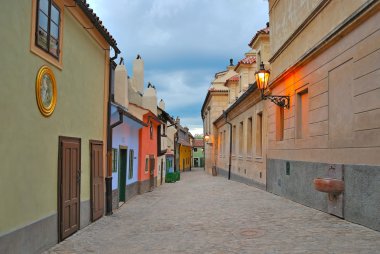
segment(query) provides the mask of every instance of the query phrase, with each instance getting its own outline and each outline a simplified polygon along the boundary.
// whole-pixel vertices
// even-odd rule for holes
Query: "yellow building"
[[[0,104],[0,149],[1,153],[0,188],[1,197],[0,214],[0,253],[37,253],[57,243],[103,215],[104,211],[104,193],[105,157],[107,141],[107,105],[110,65],[110,46],[119,53],[115,41],[102,25],[90,8],[81,0],[24,0],[8,2],[0,8],[0,24],[7,27],[2,32],[1,62],[0,75],[2,84],[0,88],[1,99]]]
[[[184,128],[179,125],[177,129],[176,160],[176,170],[182,171],[186,171],[191,170],[192,162],[192,143],[193,137],[186,126]]]

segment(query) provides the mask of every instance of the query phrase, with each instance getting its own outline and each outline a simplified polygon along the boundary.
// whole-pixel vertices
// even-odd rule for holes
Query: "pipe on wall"
[[[229,142],[229,156],[228,173],[228,180],[230,180],[231,176],[231,166],[232,150],[232,125],[231,123],[227,121],[227,114],[229,114],[225,111],[223,111],[223,114],[226,121],[226,124],[228,124],[230,128],[228,129],[230,129]]]

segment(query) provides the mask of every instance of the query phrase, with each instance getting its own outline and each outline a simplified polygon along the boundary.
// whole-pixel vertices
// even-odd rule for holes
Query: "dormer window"
[[[46,52],[58,59],[59,58],[60,44],[59,46],[60,38],[60,32],[61,12],[57,5],[51,0],[38,0],[37,11],[36,34],[36,38],[35,42],[38,47],[42,49]]]

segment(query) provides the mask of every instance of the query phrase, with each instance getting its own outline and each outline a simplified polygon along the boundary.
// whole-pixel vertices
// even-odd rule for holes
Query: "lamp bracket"
[[[284,96],[268,95],[269,96],[263,95],[263,99],[265,100],[268,99],[270,100],[277,105],[281,107],[289,109],[290,105],[290,96]]]

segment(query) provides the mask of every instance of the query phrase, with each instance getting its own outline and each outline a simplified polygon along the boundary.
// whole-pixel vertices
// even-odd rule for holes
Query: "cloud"
[[[145,61],[145,82],[151,81],[157,88],[158,99],[163,98],[166,103],[166,111],[172,115],[181,117],[183,123],[190,128],[202,128],[202,121],[200,117],[200,110],[210,84],[216,72],[224,70],[229,62],[229,58],[234,58],[236,63],[249,49],[247,45],[258,29],[263,28],[268,20],[268,1],[262,0],[124,0],[108,1],[104,0],[87,0],[91,6],[117,41],[130,75],[132,70],[131,63],[138,53]]]

